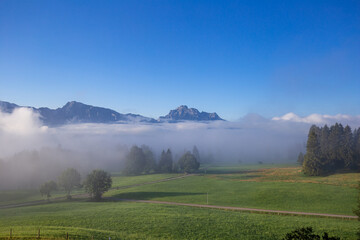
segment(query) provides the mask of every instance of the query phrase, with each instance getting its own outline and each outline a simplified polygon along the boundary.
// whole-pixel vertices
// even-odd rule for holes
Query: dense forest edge
[[[311,126],[308,136],[306,148],[306,154],[300,153],[297,161],[302,165],[303,173],[310,176],[322,176],[332,174],[339,171],[359,171],[360,167],[360,128],[352,130],[348,125],[344,127],[341,123],[337,123],[329,127],[326,125],[323,127],[319,127],[315,125]]]

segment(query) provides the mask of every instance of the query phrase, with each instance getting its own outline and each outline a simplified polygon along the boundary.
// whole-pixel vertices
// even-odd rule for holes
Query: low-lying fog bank
[[[203,156],[209,156],[216,161],[231,162],[244,162],[248,163],[260,161],[265,162],[295,162],[299,152],[305,150],[305,143],[308,131],[312,123],[321,125],[338,121],[353,126],[360,125],[360,117],[336,117],[316,115],[315,122],[308,118],[301,118],[295,115],[291,115],[270,119],[266,119],[254,114],[250,114],[236,122],[217,121],[211,122],[188,122],[143,124],[139,123],[119,124],[83,124],[69,125],[53,128],[43,126],[37,115],[27,108],[16,109],[12,114],[0,113],[0,188],[25,188],[36,187],[43,182],[50,179],[55,179],[66,167],[74,167],[84,174],[93,168],[101,168],[111,171],[120,171],[129,148],[133,145],[148,145],[158,157],[163,149],[171,148],[175,161],[187,150],[191,150],[195,144]]]

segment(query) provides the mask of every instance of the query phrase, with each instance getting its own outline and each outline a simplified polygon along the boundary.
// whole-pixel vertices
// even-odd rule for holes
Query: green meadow
[[[281,239],[288,232],[298,227],[312,226],[319,235],[325,231],[332,235],[341,236],[341,239],[355,239],[360,222],[353,220],[318,217],[278,215],[242,212],[226,210],[155,204],[116,201],[117,198],[169,201],[173,202],[207,204],[225,206],[233,206],[280,210],[353,215],[358,193],[357,184],[360,180],[360,173],[340,173],[325,177],[307,177],[302,174],[299,167],[286,165],[222,165],[217,166],[207,166],[200,175],[162,182],[116,189],[122,187],[151,182],[178,176],[182,174],[158,174],[135,176],[123,176],[117,173],[113,173],[113,188],[105,194],[106,199],[101,202],[93,202],[85,198],[76,198],[70,201],[58,200],[33,206],[0,209],[0,239],[8,239],[12,228],[12,239],[35,239],[40,228],[41,239],[65,239],[67,232],[70,239],[130,239]],[[19,191],[3,191],[0,195],[0,204],[32,201],[42,199],[37,190]],[[52,196],[65,196],[63,192],[57,192]],[[82,189],[74,193],[83,193]]]
[[[119,173],[112,173],[112,179],[113,181],[112,188],[115,188],[140,184],[149,182],[161,180],[174,177],[180,176],[183,174],[154,174],[135,176],[123,176]],[[28,202],[33,201],[44,200],[45,198],[41,196],[38,189],[31,189],[29,190],[11,190],[1,191],[0,198],[0,206],[8,205],[11,204]],[[57,191],[51,194],[52,198],[56,198],[65,196],[63,191]],[[84,189],[76,189],[71,193],[74,195],[84,193]]]
[[[127,199],[134,199],[168,201],[186,203],[206,204],[207,202],[212,205],[244,207],[276,210],[299,211],[308,212],[353,215],[353,210],[356,206],[357,194],[356,183],[360,181],[359,174],[349,173],[333,175],[326,178],[311,178],[301,175],[299,167],[293,167],[262,169],[258,169],[254,167],[244,167],[243,171],[239,167],[228,169],[221,167],[219,172],[216,168],[207,170],[213,174],[206,174],[199,176],[193,176],[178,180],[159,183],[151,185],[146,185],[124,190],[112,190],[105,194],[106,196]]]
[[[72,202],[56,203],[51,204],[0,210],[0,236],[4,239],[9,236],[9,229],[13,228],[13,237],[25,238],[35,236],[40,228],[42,238],[53,238],[64,239],[67,232],[71,239],[107,239],[111,236],[111,239],[250,239],[279,239],[296,227],[313,226],[319,233],[326,231],[333,235],[340,235],[346,239],[355,239],[355,234],[358,222],[354,220],[346,220],[325,218],[271,215],[267,214],[259,214],[178,206],[169,206],[154,204],[115,202],[99,202],[76,201]]]

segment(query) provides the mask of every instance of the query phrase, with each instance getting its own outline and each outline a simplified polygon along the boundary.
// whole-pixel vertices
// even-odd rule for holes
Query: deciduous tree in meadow
[[[55,181],[48,181],[41,185],[40,190],[41,195],[44,196],[44,195],[46,196],[48,201],[49,201],[51,196],[51,192],[57,190],[57,185]]]
[[[112,185],[112,179],[109,173],[108,173],[103,170],[94,170],[89,174],[88,174],[84,184],[86,192],[88,192],[93,199],[97,201],[101,200],[102,196],[102,194],[110,189]]]
[[[81,176],[79,172],[76,169],[72,168],[67,168],[59,177],[59,181],[58,179],[59,185],[59,186],[65,189],[67,196],[68,199],[71,199],[71,193],[74,188],[77,187],[81,186]]]

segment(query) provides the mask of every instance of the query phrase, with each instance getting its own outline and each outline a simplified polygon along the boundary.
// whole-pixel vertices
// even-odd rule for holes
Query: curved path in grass
[[[135,202],[144,203],[165,204],[169,205],[186,206],[195,207],[206,208],[221,209],[225,210],[240,211],[252,212],[263,213],[273,214],[286,215],[303,215],[307,216],[328,217],[334,218],[351,219],[355,219],[359,218],[357,216],[345,215],[330,214],[320,213],[298,212],[290,211],[272,210],[262,209],[249,208],[235,207],[222,206],[212,205],[199,204],[183,203],[174,202],[160,201],[146,200],[126,199],[112,198],[108,198],[116,201],[120,201]]]

